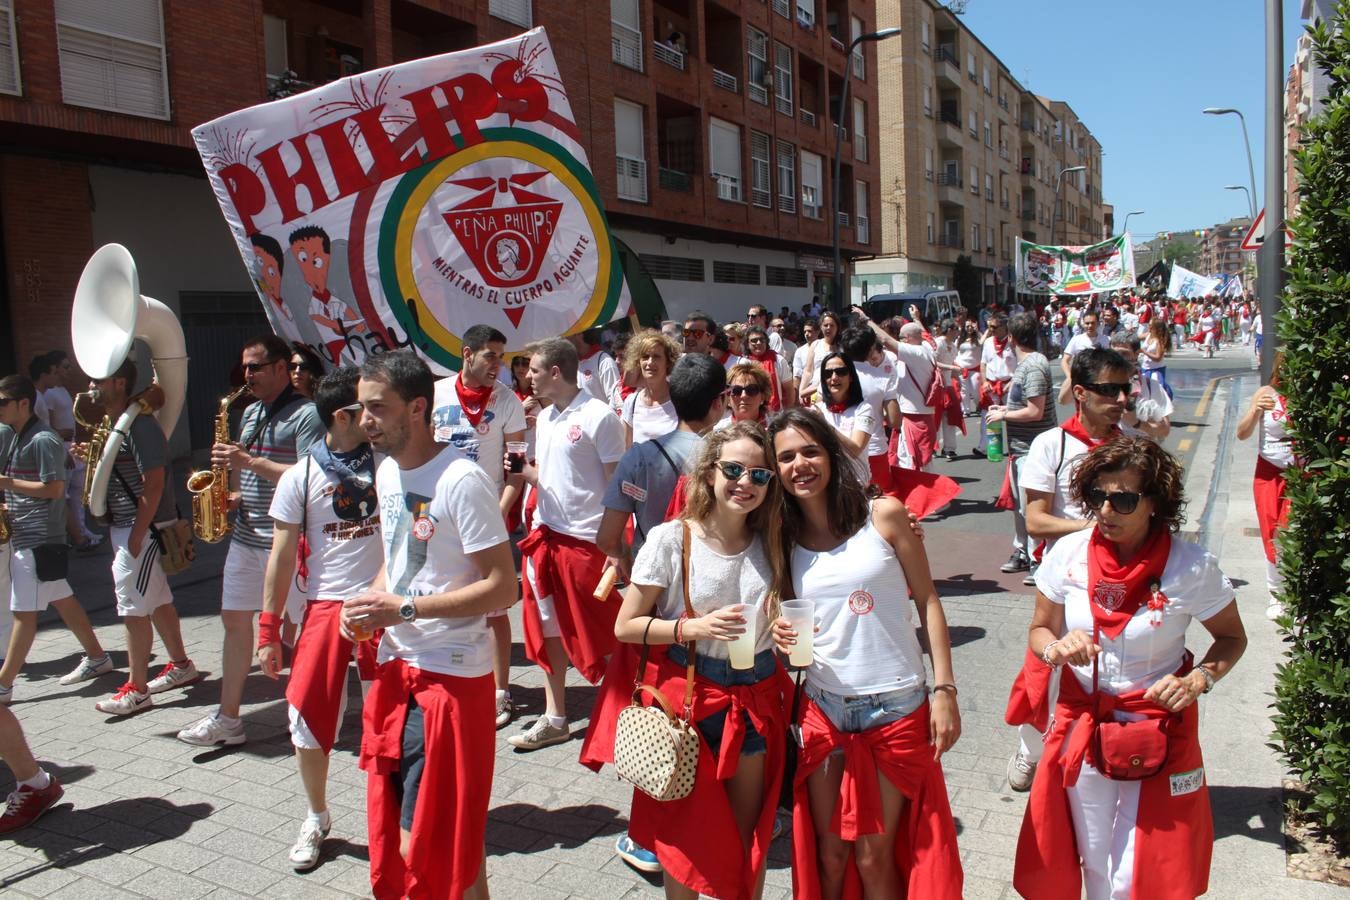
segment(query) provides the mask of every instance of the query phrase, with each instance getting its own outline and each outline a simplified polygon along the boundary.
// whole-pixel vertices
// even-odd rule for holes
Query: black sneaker
[[[1000,571],[1006,574],[1028,571],[1030,567],[1030,563],[1028,557],[1020,551],[1016,551],[1010,557],[1007,562],[1000,567]]]
[[[952,450],[947,450],[944,455],[948,461],[956,461],[958,457],[956,451]]]

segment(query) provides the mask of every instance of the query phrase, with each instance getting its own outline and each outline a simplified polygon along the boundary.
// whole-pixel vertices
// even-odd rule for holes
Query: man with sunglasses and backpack
[[[362,408],[357,399],[358,367],[343,367],[318,383],[314,398],[318,417],[327,430],[324,440],[315,442],[303,459],[280,476],[270,507],[274,530],[264,585],[264,606],[259,622],[258,656],[264,675],[278,680],[283,666],[280,626],[292,588],[301,589],[308,600],[286,690],[291,738],[309,809],[289,858],[296,871],[307,871],[318,863],[321,845],[332,825],[325,797],[328,763],[346,709],[349,662],[355,654],[363,688],[374,678],[374,642],[355,644],[341,633],[338,624],[343,602],[365,593],[378,574],[383,560],[375,476],[377,460],[360,422]]]
[[[1131,366],[1118,352],[1093,346],[1074,355],[1070,369],[1070,392],[1076,407],[1074,415],[1060,425],[1043,432],[1032,441],[1020,473],[1019,488],[1025,492],[1026,528],[1032,541],[1044,541],[1046,552],[1058,538],[1092,527],[1093,521],[1088,512],[1070,500],[1070,487],[1077,462],[1093,448],[1121,436],[1120,423],[1132,395]],[[1020,701],[1019,688],[1015,685],[1006,720],[1019,726],[1019,747],[1010,759],[1007,771],[1009,786],[1020,793],[1029,790],[1043,750],[1041,723],[1018,721],[1013,708]]]

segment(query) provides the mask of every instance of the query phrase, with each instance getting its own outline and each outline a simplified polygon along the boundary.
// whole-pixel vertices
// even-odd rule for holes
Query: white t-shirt
[[[1283,398],[1278,398],[1275,408],[1262,412],[1261,423],[1260,446],[1259,455],[1282,470],[1293,464],[1294,456],[1291,437],[1286,427],[1288,419]]]
[[[1149,352],[1157,354],[1163,353],[1165,349],[1157,339],[1150,337],[1143,344],[1143,351],[1138,356],[1138,360],[1141,371],[1150,371],[1166,367],[1166,358],[1155,361],[1147,355]]]
[[[1001,381],[1010,379],[1017,366],[1017,360],[1014,343],[1010,337],[1007,340],[1001,355],[997,352],[994,339],[990,337],[983,342],[980,359],[984,366],[984,376],[991,381]]]
[[[35,397],[32,406],[32,412],[35,417],[46,426],[51,427],[50,416],[50,409],[43,391],[39,390],[35,392]]]
[[[46,390],[43,394],[49,414],[50,426],[58,432],[65,431],[73,432],[76,424],[73,413],[73,399],[67,389],[58,385]]]
[[[1081,352],[1095,347],[1105,349],[1109,348],[1109,337],[1100,329],[1096,338],[1089,337],[1085,332],[1077,334],[1071,339],[1063,351],[1066,356],[1071,357]]]
[[[477,426],[473,426],[464,412],[455,387],[461,375],[457,374],[438,380],[435,385],[432,419],[436,441],[452,445],[486,472],[500,494],[505,482],[503,463],[506,434],[526,431],[524,406],[510,387],[495,383],[485,411]]]
[[[391,457],[378,468],[377,485],[380,502],[380,523],[385,559],[386,587],[391,593],[422,596],[457,590],[478,581],[481,576],[469,555],[503,543],[508,539],[493,485],[482,469],[449,445],[429,462],[415,469],[402,470]],[[465,617],[420,619],[386,629],[378,652],[379,663],[396,657],[419,669],[453,676],[476,677],[492,672],[492,641],[485,614]]]
[[[1136,413],[1142,421],[1156,424],[1174,413],[1174,405],[1159,381],[1146,377],[1136,377],[1134,381],[1138,387],[1138,393],[1135,398]],[[1122,425],[1122,430],[1130,433],[1129,429]]]
[[[958,344],[954,364],[959,366],[963,369],[977,369],[980,361],[980,346],[976,340],[963,339]]]
[[[377,498],[370,497],[370,508],[359,518],[344,521],[335,511],[333,497],[339,483],[307,455],[281,475],[272,498],[269,514],[275,521],[293,525],[305,524],[305,533],[310,549],[307,597],[311,600],[346,600],[365,592],[374,580],[383,562],[383,555],[377,536],[380,522]],[[305,486],[308,468],[308,494]]]
[[[691,534],[690,563],[691,604],[696,615],[701,616],[732,605],[745,604],[753,609],[747,610],[746,619],[754,619],[757,653],[774,647],[763,602],[773,577],[761,536],[755,535],[746,550],[733,556],[725,556],[709,548],[702,540]],[[634,563],[630,580],[635,584],[660,587],[665,591],[658,600],[654,615],[667,620],[677,620],[685,611],[682,577],[682,528],[678,521],[663,523],[652,528]],[[696,652],[701,656],[723,659],[728,657],[728,642],[708,640],[697,643]]]
[[[605,465],[617,463],[625,451],[623,426],[607,405],[581,390],[564,410],[552,405],[538,415],[536,457],[539,470],[537,521],[555,531],[594,543],[604,511],[602,500],[607,484]]]
[[[1184,655],[1186,631],[1191,619],[1208,620],[1223,610],[1236,596],[1231,582],[1219,569],[1216,558],[1201,547],[1173,535],[1170,554],[1161,579],[1160,590],[1168,600],[1158,626],[1151,625],[1148,605],[1143,605],[1114,641],[1102,633],[1098,639],[1103,651],[1098,658],[1099,686],[1108,693],[1120,694],[1145,688],[1178,668]],[[1093,634],[1093,623],[1088,595],[1088,542],[1092,532],[1087,530],[1062,537],[1042,560],[1035,576],[1037,589],[1048,599],[1064,606],[1066,630],[1078,629]],[[1093,666],[1070,666],[1083,689],[1091,691]]]
[[[899,358],[905,370],[898,381],[899,405],[902,414],[932,414],[932,407],[925,403],[926,393],[936,372],[936,359],[933,349],[926,344],[914,345],[902,341],[899,345]]]
[[[641,401],[646,390],[640,390],[631,394],[624,400],[621,415],[622,422],[632,429],[632,443],[634,444],[667,434],[678,428],[679,421],[672,402],[668,399],[661,404],[649,405]]]
[[[899,385],[900,365],[894,354],[884,350],[884,359],[881,365],[875,366],[865,362],[854,363],[865,404],[872,409],[874,423],[867,449],[868,456],[884,455],[888,449],[885,427],[885,406],[888,401],[896,398]]]
[[[621,374],[616,361],[607,353],[600,351],[589,357],[579,361],[577,380],[578,386],[585,392],[606,404],[607,407],[613,409]]]
[[[1057,426],[1039,434],[1032,441],[1019,471],[1019,482],[1021,489],[1038,491],[1053,494],[1049,513],[1055,517],[1069,519],[1089,519],[1088,511],[1069,501],[1069,489],[1078,459],[1088,452],[1087,445]],[[1061,465],[1061,451],[1064,459]]]
[[[835,431],[852,441],[854,432],[862,431],[874,434],[879,418],[872,406],[865,401],[859,403],[840,412],[832,412],[822,400],[815,404],[814,408]],[[863,484],[868,484],[871,480],[871,473],[867,459],[870,454],[870,439],[866,455],[860,458],[847,448],[850,458],[853,462]]]

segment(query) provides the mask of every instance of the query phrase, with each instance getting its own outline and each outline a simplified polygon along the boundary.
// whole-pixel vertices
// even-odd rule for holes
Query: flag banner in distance
[[[535,29],[508,40],[353,75],[301,93],[230,114],[193,129],[194,139],[216,196],[273,328],[280,336],[310,345],[332,365],[359,363],[371,354],[411,346],[440,373],[459,369],[463,334],[471,325],[490,324],[507,336],[507,351],[519,351],[532,341],[581,331],[629,315],[630,297],[589,163],[544,29]]]
[[[1028,293],[1068,295],[1085,295],[1134,287],[1134,263],[1131,238],[1127,233],[1099,243],[1085,246],[1062,246],[1034,244],[1018,238],[1016,261],[1016,290]]]

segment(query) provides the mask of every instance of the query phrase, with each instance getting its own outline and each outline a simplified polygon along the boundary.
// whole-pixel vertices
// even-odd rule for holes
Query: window
[[[983,68],[983,74],[982,81],[983,89],[986,94],[992,94],[990,76],[990,71],[987,63]]]
[[[0,0],[0,93],[17,94],[21,93],[20,72],[12,0]]]
[[[815,23],[815,0],[796,0],[796,11],[798,24],[804,28],[809,29],[813,28]]]
[[[643,108],[636,104],[616,98],[614,102],[615,110],[615,134],[617,181],[617,194],[619,198],[644,203],[648,201]]]
[[[796,191],[796,148],[793,144],[780,141],[777,145],[778,201],[779,210],[786,213],[795,213],[797,208]]]
[[[640,261],[653,279],[698,282],[705,282],[704,263],[702,259],[646,254],[640,254]]]
[[[930,211],[927,215],[927,239],[929,244],[935,243],[935,214]]]
[[[158,0],[129,0],[123,3],[111,4],[96,0],[57,0],[55,7],[59,59],[63,99],[68,104],[166,120],[170,118],[170,111],[161,8]]]
[[[287,21],[283,18],[265,14],[263,18],[264,26],[264,45],[266,74],[270,80],[280,76],[289,69],[287,38]]]
[[[921,37],[921,46],[924,51],[929,51],[931,46],[930,23],[926,21],[922,22]]]
[[[760,266],[756,264],[751,264],[713,260],[713,283],[760,286]]]
[[[527,29],[532,27],[532,19],[531,0],[489,0],[488,7],[489,14]]]
[[[868,186],[866,182],[860,181],[855,181],[854,213],[855,219],[855,232],[857,241],[864,244],[868,243],[870,238],[870,223],[868,199]]]
[[[983,131],[984,143],[986,147],[992,147],[992,131],[990,122],[986,119],[983,124]]]
[[[979,194],[979,176],[977,166],[971,165],[969,168],[969,179],[970,191],[975,194]]]
[[[852,74],[861,80],[865,80],[865,60],[863,52],[864,43],[860,43],[854,48],[851,58]],[[851,19],[851,40],[855,40],[864,33],[864,22],[854,15]]]
[[[639,14],[639,0],[611,0],[612,48],[612,58],[615,63],[639,71],[643,71],[643,52],[641,28]]]
[[[716,182],[717,197],[722,200],[733,202],[742,202],[742,175],[740,137],[739,126],[713,118],[710,121],[710,147],[711,173]]]
[[[776,107],[779,112],[790,117],[794,116],[793,86],[794,82],[793,73],[793,52],[792,48],[781,43],[775,42],[774,47],[774,80],[775,102]]]
[[[753,28],[747,28],[747,93],[751,100],[767,106],[769,89],[772,83],[768,68],[767,48],[768,44],[767,34]]]
[[[973,81],[976,75],[976,58],[974,52],[968,52],[967,59],[967,68],[968,74]]]
[[[771,164],[770,155],[771,140],[768,134],[752,130],[750,134],[751,182],[751,204],[768,209],[772,206]]]
[[[790,9],[788,0],[772,0],[772,8],[776,13],[785,18],[790,18]]]
[[[818,219],[822,218],[823,198],[823,184],[822,175],[823,171],[822,156],[803,150],[801,153],[802,213],[809,218]]]
[[[986,200],[993,201],[993,188],[992,175],[987,172],[984,177],[985,193]]]
[[[765,286],[804,288],[808,286],[807,272],[803,269],[791,268],[765,265]]]
[[[974,223],[971,227],[971,253],[978,253],[980,248],[979,230],[979,225]]]
[[[933,177],[933,167],[934,155],[932,147],[926,147],[924,153],[924,175],[925,179],[931,181]]]
[[[865,101],[854,97],[853,102],[854,156],[857,160],[864,162],[868,159],[867,136],[867,113]]]
[[[931,85],[925,85],[923,96],[923,114],[931,118],[932,114],[932,89]]]
[[[973,137],[978,135],[977,124],[977,116],[975,110],[970,110],[968,114],[968,129],[971,136]]]

